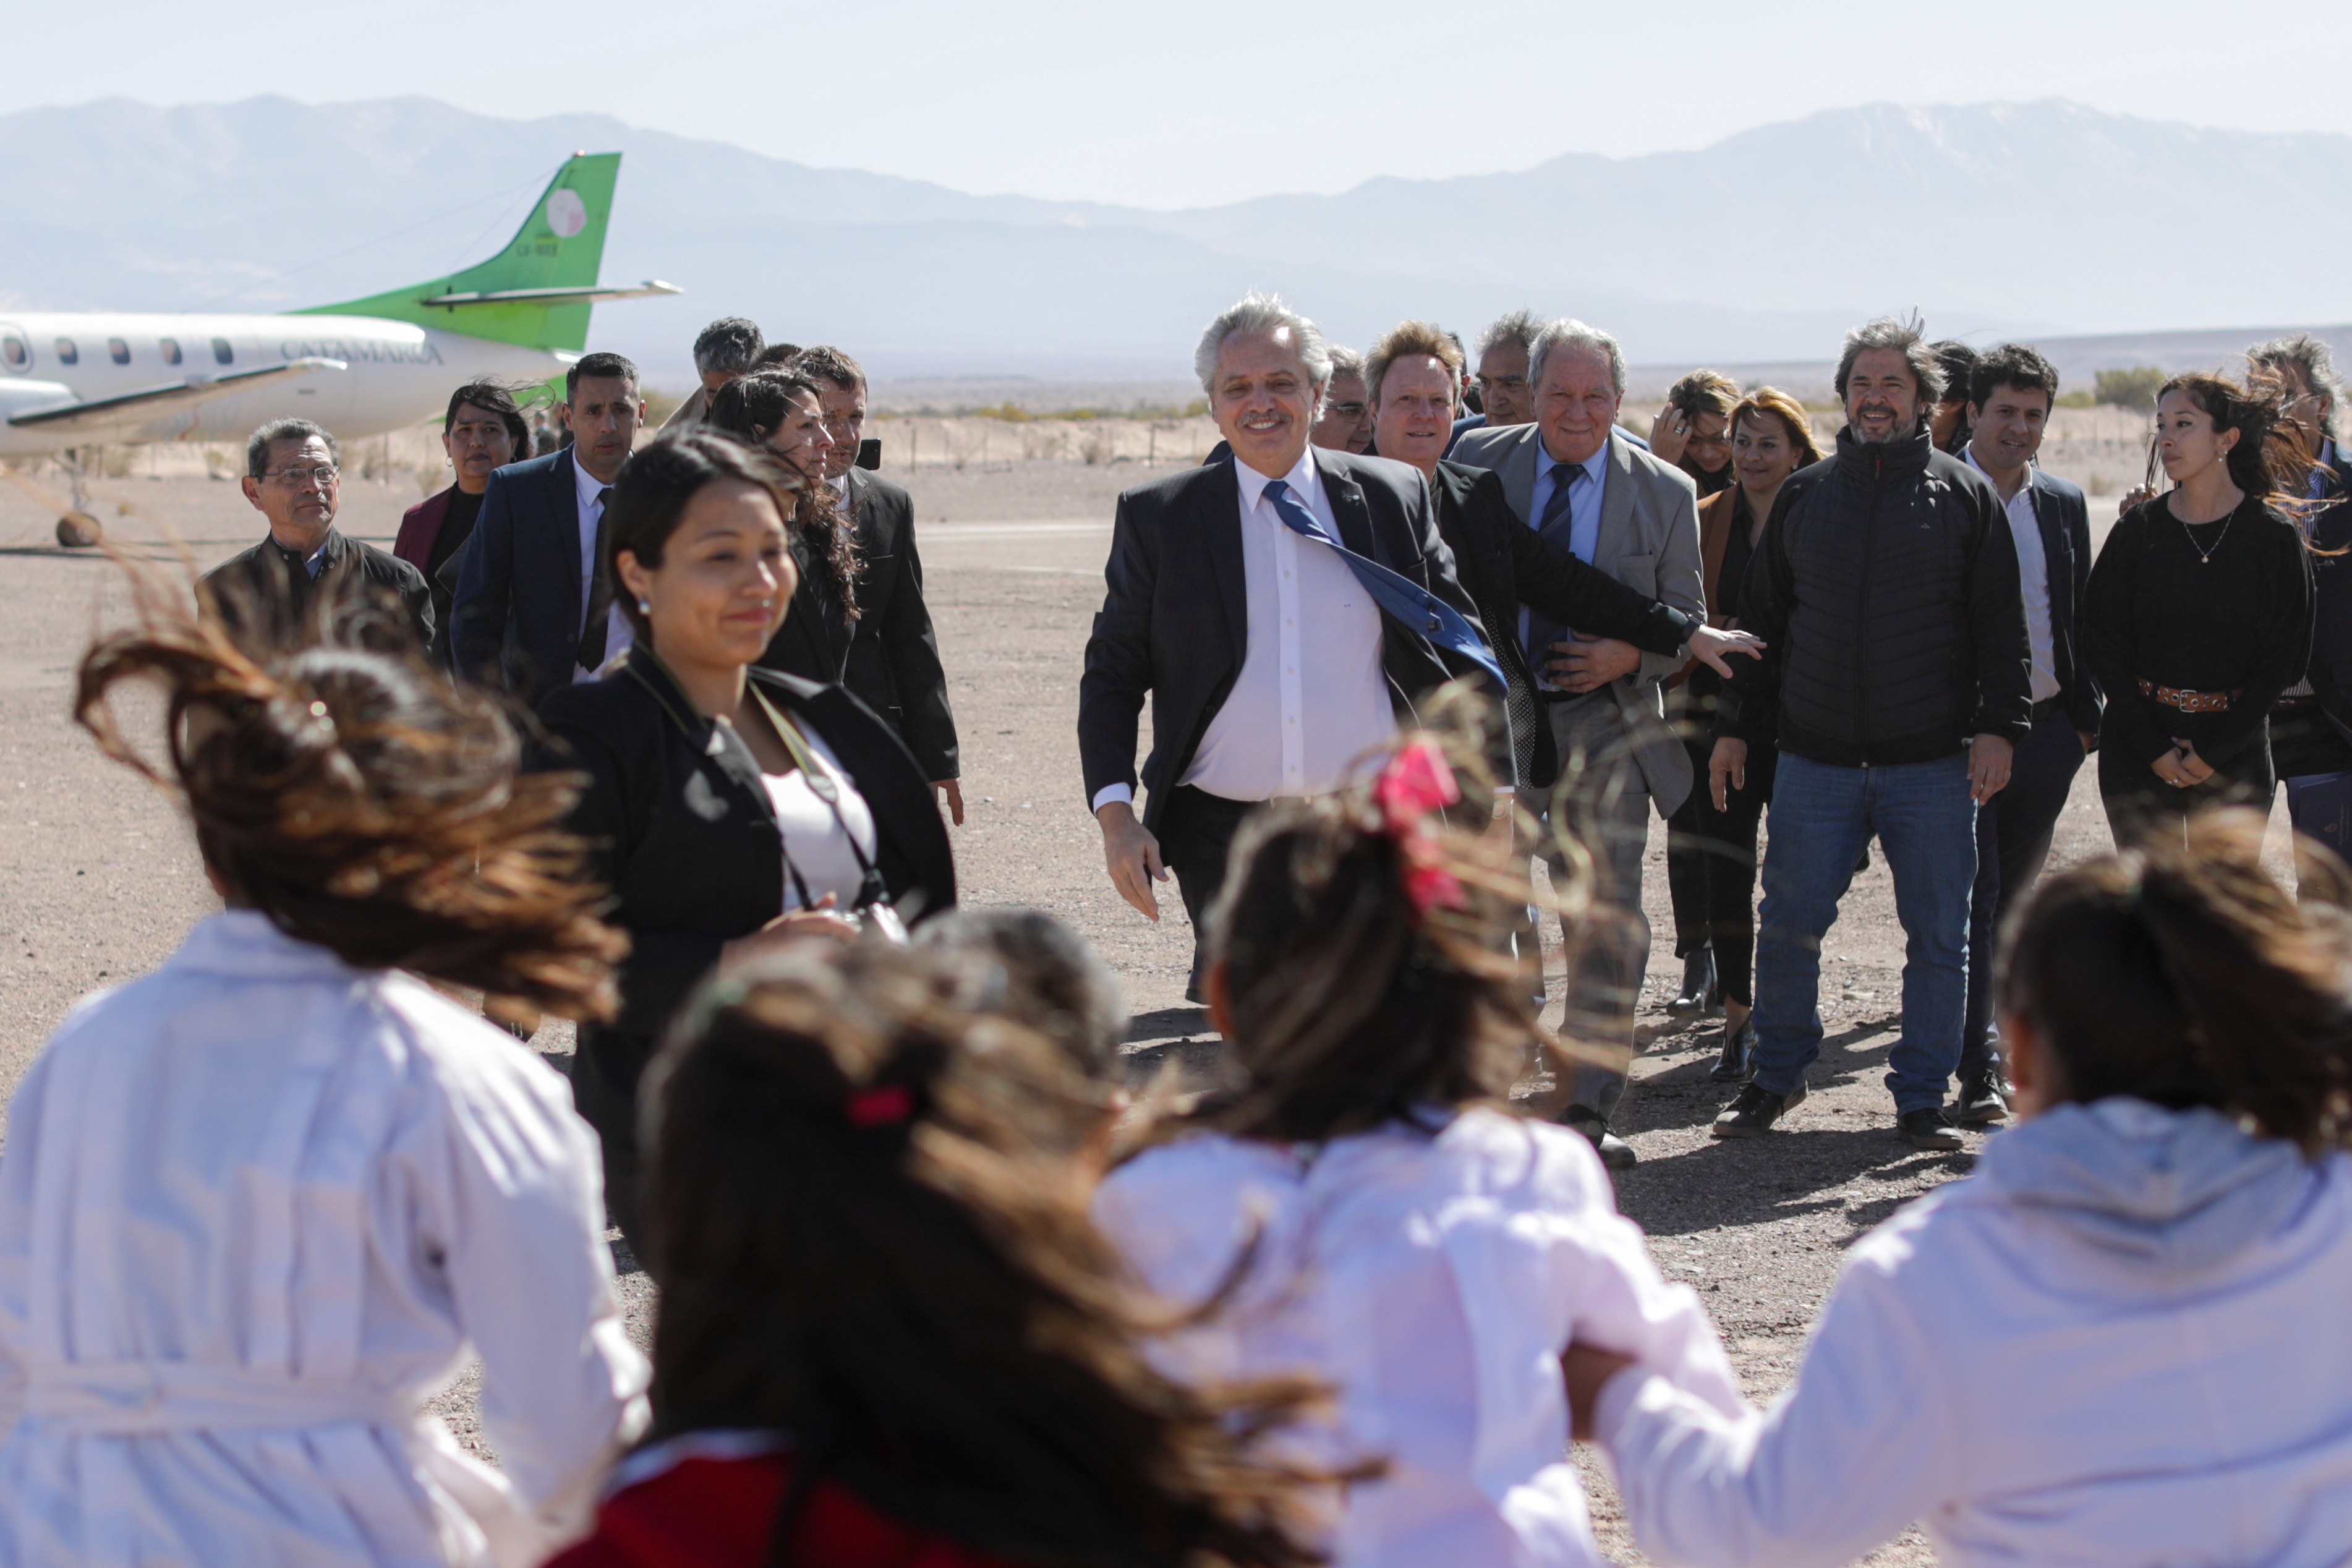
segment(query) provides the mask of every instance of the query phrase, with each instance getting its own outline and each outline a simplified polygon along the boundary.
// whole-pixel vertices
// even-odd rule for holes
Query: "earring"
[[[641,616],[649,616],[651,607],[648,599],[640,597],[636,602],[638,610]]]

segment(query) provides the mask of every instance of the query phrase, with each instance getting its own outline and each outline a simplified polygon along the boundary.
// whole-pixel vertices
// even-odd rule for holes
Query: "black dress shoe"
[[[1576,1131],[1593,1145],[1605,1168],[1612,1170],[1629,1169],[1637,1163],[1638,1156],[1630,1146],[1610,1131],[1604,1119],[1590,1108],[1571,1104],[1559,1118],[1560,1123]]]
[[[1678,995],[1668,1005],[1668,1013],[1681,1015],[1711,1013],[1719,1010],[1721,999],[1714,954],[1710,946],[1698,949],[1685,958],[1685,971]]]
[[[1807,1088],[1801,1080],[1786,1096],[1773,1093],[1749,1082],[1718,1116],[1711,1127],[1711,1136],[1719,1139],[1765,1137],[1782,1115],[1804,1100]]]
[[[1757,1038],[1751,1016],[1736,1032],[1726,1025],[1717,1063],[1709,1070],[1709,1078],[1717,1082],[1745,1083],[1752,1079],[1755,1071],[1754,1059]]]
[[[1967,1077],[1960,1084],[1951,1120],[1960,1127],[1979,1128],[2006,1121],[2011,1113],[2004,1085],[1996,1070]]]
[[[1956,1151],[1964,1147],[1964,1142],[1941,1108],[1927,1108],[1899,1115],[1897,1119],[1897,1134],[1914,1149],[1942,1152]]]

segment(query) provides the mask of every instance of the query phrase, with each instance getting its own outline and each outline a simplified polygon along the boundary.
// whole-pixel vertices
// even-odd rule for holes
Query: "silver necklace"
[[[2221,531],[2210,549],[2199,545],[2189,524],[2176,516],[2176,520],[2180,521],[2184,533],[2192,548],[2199,555],[2201,564],[2209,564],[2214,553],[2225,540],[2234,517],[2234,510],[2221,520],[2222,526]]]

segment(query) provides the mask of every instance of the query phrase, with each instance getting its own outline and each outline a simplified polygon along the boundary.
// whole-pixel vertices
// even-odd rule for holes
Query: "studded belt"
[[[2141,693],[2158,702],[2189,714],[2226,711],[2242,693],[2242,688],[2223,692],[2197,691],[2160,686],[2142,678],[2137,682]]]

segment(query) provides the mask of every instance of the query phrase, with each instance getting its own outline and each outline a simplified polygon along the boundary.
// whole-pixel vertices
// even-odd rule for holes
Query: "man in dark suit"
[[[867,385],[860,364],[837,348],[819,346],[802,351],[792,367],[814,382],[831,442],[824,468],[845,517],[851,519],[862,570],[856,589],[861,612],[850,642],[841,683],[897,729],[958,826],[963,823],[958,738],[932,621],[924,597],[922,566],[917,548],[911,497],[900,485],[856,465],[866,411]]]
[[[1102,830],[1108,871],[1122,897],[1150,920],[1160,918],[1153,883],[1173,873],[1197,936],[1191,997],[1202,998],[1200,932],[1235,831],[1252,805],[1273,797],[1319,795],[1344,786],[1351,762],[1395,733],[1401,710],[1460,672],[1486,673],[1487,654],[1418,474],[1392,462],[1310,446],[1308,437],[1331,375],[1331,350],[1314,324],[1276,299],[1252,294],[1209,325],[1194,362],[1232,458],[1128,491],[1119,498],[1103,603],[1088,643],[1079,700],[1078,733],[1087,797]],[[1375,561],[1409,582],[1429,607],[1410,625],[1386,610],[1350,556]],[[1150,697],[1155,745],[1141,772],[1149,803],[1139,821],[1133,809],[1139,711]]]
[[[1968,990],[1954,1118],[1964,1126],[1984,1126],[2007,1118],[2009,1109],[1991,1031],[1993,963],[2000,921],[2036,882],[2049,854],[2055,825],[2084,758],[2097,745],[2104,696],[2077,656],[2079,616],[2092,562],[2084,495],[2077,486],[2032,466],[2059,385],[2057,373],[2031,347],[2005,343],[1975,360],[1964,413],[1970,434],[1962,460],[1989,479],[2003,505],[2016,550],[2031,658],[2032,729],[2014,752],[2009,785],[1977,812],[1978,869],[1971,897]]]
[[[268,536],[205,574],[223,622],[236,636],[263,648],[296,641],[320,595],[373,592],[404,609],[421,649],[433,642],[434,618],[428,586],[415,566],[334,529],[340,497],[339,447],[331,434],[310,421],[288,417],[263,425],[249,437],[243,494],[268,520]]]
[[[566,400],[557,409],[573,441],[555,453],[495,471],[461,559],[449,640],[453,666],[461,677],[500,688],[532,709],[547,691],[592,675],[630,644],[630,623],[614,607],[608,565],[601,549],[603,515],[612,484],[633,448],[645,413],[635,366],[619,354],[588,353],[566,372]]]

